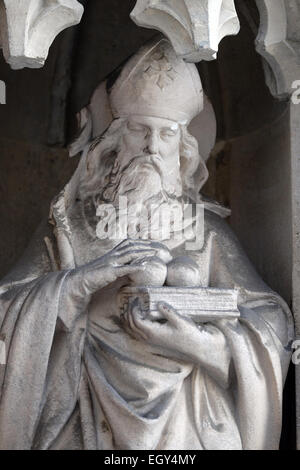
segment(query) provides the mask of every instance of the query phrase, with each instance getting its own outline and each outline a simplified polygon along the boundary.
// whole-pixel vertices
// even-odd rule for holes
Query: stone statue
[[[293,324],[290,312],[284,301],[264,284],[251,265],[224,219],[225,209],[201,198],[200,191],[208,175],[204,159],[199,154],[197,140],[187,131],[191,120],[202,111],[204,96],[196,67],[179,59],[167,39],[157,39],[144,47],[106,82],[106,106],[112,120],[98,137],[90,140],[84,149],[78,168],[70,182],[52,204],[49,222],[41,227],[20,262],[1,284],[0,338],[6,346],[6,365],[0,366],[1,393],[0,412],[0,449],[188,449],[278,449],[281,428],[282,391],[290,359],[290,343],[293,338]],[[195,211],[185,218],[185,208],[190,204],[204,206],[203,241],[193,245],[192,238],[201,228]],[[180,215],[172,221],[168,237],[158,230],[166,223],[158,217],[158,208],[171,209]],[[149,236],[149,215],[136,224],[136,217],[147,209],[158,223]],[[177,222],[184,218],[184,228],[179,238]],[[120,296],[127,292],[129,300],[121,305]],[[125,232],[114,230],[120,222]],[[125,198],[127,202],[127,213],[121,203]]]

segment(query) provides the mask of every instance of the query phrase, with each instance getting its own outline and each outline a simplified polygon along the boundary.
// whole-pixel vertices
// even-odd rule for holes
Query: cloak
[[[102,450],[225,449],[278,449],[281,430],[282,392],[291,354],[289,345],[293,339],[293,324],[291,314],[285,302],[261,280],[244,253],[237,239],[223,219],[210,211],[206,211],[204,245],[198,251],[186,253],[198,263],[203,284],[214,287],[239,289],[238,303],[241,316],[239,320],[219,321],[214,326],[225,336],[227,353],[213,351],[203,367],[168,358],[164,351],[134,339],[124,332],[118,320],[115,298],[122,281],[117,281],[95,295],[88,306],[68,296],[68,270],[64,254],[68,252],[68,263],[76,265],[76,258],[72,250],[72,239],[66,229],[63,219],[56,214],[56,237],[49,225],[41,230],[19,264],[2,283],[0,294],[0,337],[5,343],[7,356],[5,365],[0,366],[0,449],[98,449]],[[183,244],[172,251],[174,256],[185,253]]]

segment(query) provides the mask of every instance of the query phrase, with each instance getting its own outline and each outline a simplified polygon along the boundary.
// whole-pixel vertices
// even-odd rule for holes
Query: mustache
[[[160,155],[158,154],[141,154],[143,155],[138,155],[131,158],[131,159],[121,170],[122,173],[125,172],[133,167],[135,167],[141,165],[146,165],[148,164],[156,170],[163,179],[164,171],[164,161]]]
[[[136,172],[145,168],[145,170],[156,173],[160,179],[162,187],[164,188],[165,172],[166,174],[165,164],[163,158],[158,154],[141,153],[143,154],[135,155],[123,166],[114,164],[107,183],[105,187],[99,190],[95,194],[91,195],[94,201],[94,205],[97,206],[104,202],[112,202],[119,193],[121,188],[124,186],[124,182],[127,182],[128,186],[128,191],[131,192],[138,188],[141,180],[135,178]],[[138,180],[138,184],[134,182]]]
[[[147,154],[143,153],[143,154],[133,156],[127,163],[122,166],[116,166],[114,171],[110,177],[110,181],[102,192],[100,197],[95,198],[97,203],[114,201],[118,194],[124,194],[128,195],[136,191],[145,191],[148,183],[143,183],[143,179],[141,177],[141,173],[143,169],[150,174],[156,174],[159,179],[162,190],[164,191],[165,167],[163,158],[158,154]],[[150,197],[153,196],[152,191],[154,190],[149,188],[151,193]]]

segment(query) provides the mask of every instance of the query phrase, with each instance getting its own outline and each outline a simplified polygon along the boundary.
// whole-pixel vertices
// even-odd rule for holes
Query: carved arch
[[[300,6],[299,0],[255,0],[260,14],[260,24],[259,33],[256,40],[256,49],[266,61],[265,70],[267,83],[273,95],[279,97],[283,97],[292,92],[292,86],[297,77],[300,79],[299,70],[299,48],[297,41],[295,23],[298,19],[295,10],[299,10]]]
[[[0,22],[1,44],[6,61],[10,64],[12,69],[20,69],[25,67],[38,68],[43,66],[48,55],[49,48],[57,35],[63,30],[80,22],[83,12],[83,6],[76,0],[1,0],[0,5]]]
[[[130,16],[136,24],[147,28],[156,29],[163,33],[171,42],[178,56],[182,57],[189,62],[198,62],[202,60],[211,60],[215,59],[220,41],[226,36],[238,34],[240,26],[239,21],[233,0],[137,0],[136,5]]]

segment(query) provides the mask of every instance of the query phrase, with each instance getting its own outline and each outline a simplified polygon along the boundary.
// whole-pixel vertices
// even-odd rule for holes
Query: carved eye
[[[127,124],[127,127],[130,131],[135,132],[145,133],[146,131],[145,127],[137,123],[134,123],[129,121]]]
[[[178,131],[178,129],[164,128],[166,129],[162,129],[161,134],[160,132],[161,137],[165,138],[172,137],[176,136]]]

